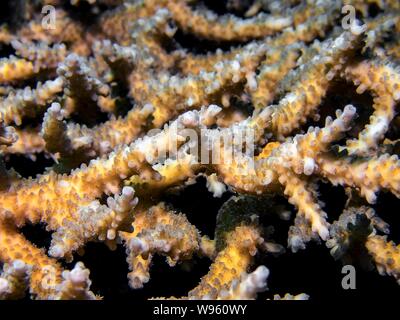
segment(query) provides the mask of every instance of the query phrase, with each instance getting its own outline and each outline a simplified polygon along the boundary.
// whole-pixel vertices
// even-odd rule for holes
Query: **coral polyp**
[[[101,293],[93,289],[90,271],[83,263],[88,242],[102,243],[111,250],[126,250],[127,282],[132,290],[143,290],[152,280],[152,268],[160,255],[165,258],[169,268],[190,268],[197,258],[209,260],[209,270],[187,294],[152,298],[181,299],[253,299],[268,289],[274,300],[308,299],[307,292],[290,292],[280,297],[267,282],[275,276],[264,257],[275,259],[304,250],[313,242],[344,263],[368,266],[400,283],[400,248],[387,223],[382,219],[377,205],[383,192],[400,198],[399,124],[400,78],[399,56],[400,2],[393,0],[374,1],[342,0],[223,1],[214,9],[207,1],[181,0],[46,0],[10,2],[12,14],[3,18],[0,34],[0,141],[1,157],[0,206],[0,299],[102,299]],[[195,225],[191,216],[167,201],[172,193],[178,198],[201,177],[212,197],[225,199],[215,218],[216,225],[212,238]],[[346,199],[340,215],[332,216],[318,194],[321,183],[343,189]],[[23,230],[31,225],[44,227],[51,236],[48,246],[42,247],[31,242]],[[20,170],[17,159],[30,159],[31,167]],[[274,220],[289,222],[289,228],[281,230]]]

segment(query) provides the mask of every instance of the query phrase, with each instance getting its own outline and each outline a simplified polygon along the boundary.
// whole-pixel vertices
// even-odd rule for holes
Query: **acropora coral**
[[[316,242],[345,264],[364,263],[400,283],[400,250],[375,204],[383,192],[400,198],[399,121],[397,110],[400,98],[400,2],[396,0],[345,0],[221,1],[218,14],[206,1],[184,0],[24,0],[12,2],[12,14],[3,18],[0,30],[0,136],[1,158],[0,207],[0,299],[101,299],[100,293],[93,290],[90,272],[81,261],[88,242],[103,242],[111,251],[124,246],[129,270],[127,281],[132,290],[140,290],[151,282],[155,255],[163,256],[170,267],[187,266],[197,257],[210,260],[209,270],[194,288],[182,296],[152,297],[172,299],[255,299],[259,293],[268,289],[273,300],[308,300],[308,292],[289,292],[281,296],[267,283],[274,275],[267,265],[260,264],[260,257],[270,256],[278,260],[288,252],[306,251],[309,242]],[[213,237],[207,236],[191,221],[191,217],[168,201],[167,194],[181,193],[200,177],[205,178],[208,190],[216,199],[231,194],[219,210]],[[331,216],[321,200],[318,189],[322,183],[337,186],[345,190],[346,202],[339,216]],[[22,232],[27,225],[42,225],[52,236],[48,247],[38,247]],[[23,176],[15,165],[17,157],[50,163],[44,170]],[[284,242],[274,238],[281,231],[268,219],[290,221]],[[238,132],[252,133],[249,140],[218,138],[235,137]],[[354,8],[355,16],[348,19],[342,11],[343,6]]]

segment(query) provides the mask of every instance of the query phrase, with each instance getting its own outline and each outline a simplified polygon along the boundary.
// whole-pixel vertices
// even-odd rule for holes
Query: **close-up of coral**
[[[371,295],[400,296],[400,220],[396,211],[400,204],[400,119],[397,114],[400,98],[400,2],[396,0],[61,0],[5,1],[0,16],[0,138],[1,162],[0,201],[0,299],[62,300],[67,299],[92,300],[112,299],[305,300]]]

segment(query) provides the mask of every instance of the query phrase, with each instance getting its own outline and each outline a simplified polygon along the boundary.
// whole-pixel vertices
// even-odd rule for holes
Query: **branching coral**
[[[150,277],[148,269],[151,263],[152,257],[156,252],[167,256],[167,261],[170,266],[174,266],[179,261],[186,259],[190,259],[193,252],[199,251],[200,238],[199,233],[193,225],[191,225],[184,215],[174,213],[166,209],[162,203],[149,209],[135,214],[135,219],[133,225],[134,233],[121,232],[121,238],[125,241],[128,253],[128,262],[132,271],[129,275],[130,283],[133,288],[140,288],[145,283],[149,281]]]
[[[202,257],[211,260],[209,271],[182,299],[254,299],[267,288],[267,278],[274,277],[263,258],[283,254],[285,245],[293,252],[306,248],[309,241],[326,244],[334,258],[350,264],[360,262],[400,281],[400,249],[390,238],[389,226],[373,208],[382,190],[400,198],[400,163],[397,156],[399,125],[397,111],[400,94],[397,39],[393,36],[399,29],[400,9],[396,1],[255,1],[246,11],[240,3],[229,1],[224,15],[217,14],[200,1],[139,0],[135,1],[66,1],[61,0],[26,6],[17,25],[11,17],[0,29],[0,40],[4,53],[0,61],[0,264],[0,299],[18,299],[29,293],[34,299],[100,299],[91,289],[90,271],[78,260],[88,242],[103,242],[112,250],[124,245],[130,270],[128,277],[131,290],[142,288],[151,280],[151,266],[157,255],[164,256],[170,268]],[[228,192],[235,194],[219,210],[214,238],[210,239],[193,224],[191,215],[176,209],[164,197],[174,191],[179,193],[198,178],[205,177],[207,190],[219,198]],[[348,202],[339,218],[333,222],[320,198],[318,190],[321,181],[345,187]],[[14,164],[15,157],[27,157],[34,160],[39,153],[55,162],[35,177],[22,177]],[[49,249],[39,248],[28,240],[21,230],[26,224],[43,225],[52,234]],[[264,219],[290,220],[286,245],[274,240],[274,222],[267,226]],[[341,22],[342,5],[352,5],[358,10],[361,21],[354,21],[348,26]],[[39,8],[47,3],[55,6],[55,24],[47,31]],[[304,300],[308,294],[292,294],[269,296],[277,300]],[[297,212],[293,217],[276,200],[283,195]],[[88,17],[77,14],[81,5],[93,7]],[[244,12],[241,18],[229,12],[230,8]],[[64,262],[75,262],[75,268],[67,270]],[[380,11],[375,15],[370,13],[377,6]],[[343,85],[349,88],[346,93],[340,89]]]

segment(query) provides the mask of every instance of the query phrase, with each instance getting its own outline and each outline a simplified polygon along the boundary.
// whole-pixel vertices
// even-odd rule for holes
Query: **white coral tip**
[[[86,273],[81,269],[73,269],[70,273],[69,277],[72,282],[76,284],[80,283],[84,283],[86,280]]]
[[[132,198],[134,196],[134,192],[135,193],[133,188],[129,186],[124,186],[126,187],[123,187],[122,191],[122,195],[126,197]]]
[[[10,289],[9,284],[9,283],[6,279],[2,278],[0,278],[0,295],[3,294],[4,294],[8,293]]]
[[[65,252],[62,246],[60,245],[55,245],[51,247],[49,251],[49,255],[55,258],[62,258],[64,256]]]

